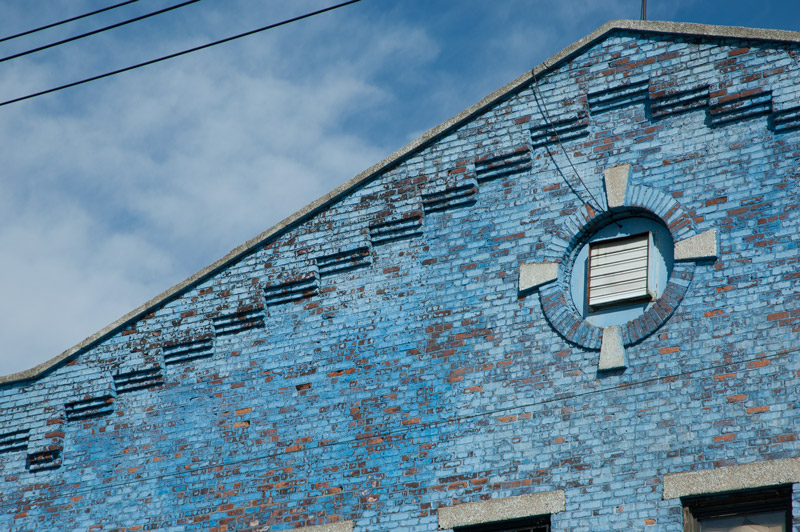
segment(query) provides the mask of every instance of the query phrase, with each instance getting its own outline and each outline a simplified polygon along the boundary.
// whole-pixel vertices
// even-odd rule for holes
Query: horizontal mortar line
[[[531,129],[531,135],[533,140],[537,140],[550,137],[558,133],[582,132],[588,129],[589,124],[576,121],[572,123],[561,126],[553,126],[555,127],[544,126],[540,128]]]
[[[480,174],[510,167],[520,166],[531,163],[531,161],[528,153],[523,154],[523,155],[505,159],[505,160],[496,161],[486,164],[475,164],[475,173]]]
[[[525,168],[529,168],[532,164],[529,158],[519,160],[515,160],[509,164],[497,165],[476,169],[476,175],[480,176],[486,174],[511,170]]]
[[[389,436],[411,432],[415,429],[424,429],[451,424],[465,420],[505,413],[538,405],[558,402],[604,392],[629,388],[633,388],[639,385],[728,367],[733,365],[768,359],[776,359],[796,352],[800,352],[800,348],[781,351],[776,354],[763,357],[758,357],[747,359],[733,363],[716,365],[682,373],[647,379],[633,383],[624,384],[546,400],[473,415],[454,419],[448,419],[433,423],[408,426],[398,430],[375,434],[372,438],[384,438]],[[261,454],[257,457],[234,461],[218,463],[163,475],[136,479],[116,484],[105,484],[100,487],[69,492],[69,496],[73,496],[112,489],[134,484],[171,478],[181,478],[187,475],[191,476],[201,471],[208,471],[220,466],[231,467],[263,460],[269,463],[270,459],[287,454],[282,451],[270,454]],[[350,439],[336,442],[322,447],[318,446],[307,449],[331,448],[337,446],[366,441],[362,439]],[[39,497],[37,503],[45,501],[57,501],[58,497],[43,498]],[[0,508],[12,508],[18,505],[7,505]],[[745,371],[757,371],[761,368],[751,368]],[[68,448],[61,452],[67,454]]]
[[[402,225],[402,226],[398,224],[396,227],[389,229],[388,228],[380,231],[375,231],[370,234],[373,239],[379,239],[386,236],[390,237],[396,234],[403,234],[408,233],[421,232],[423,228],[422,228],[421,224],[412,224]]]
[[[370,224],[369,231],[379,231],[386,228],[391,228],[397,226],[420,225],[422,222],[422,216],[416,216],[395,220],[384,221]]]
[[[300,281],[296,281],[279,284],[275,284],[262,288],[266,295],[280,294],[286,292],[305,289],[307,287],[316,286],[317,280],[316,278],[309,278],[311,279]]]
[[[201,351],[213,348],[213,342],[199,341],[197,342],[190,342],[178,344],[172,344],[168,346],[162,345],[162,350],[165,356],[172,356],[192,352]]]

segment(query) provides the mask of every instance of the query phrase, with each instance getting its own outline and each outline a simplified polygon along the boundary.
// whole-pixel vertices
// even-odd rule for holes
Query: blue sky
[[[513,79],[609,20],[639,17],[640,0],[365,0],[337,11],[170,61],[54,94],[0,108],[0,249],[4,250],[0,268],[0,375],[21,371],[53,357],[160,293]],[[334,0],[204,0],[172,13],[31,56],[0,63],[0,100],[5,100],[164,55],[330,5]],[[648,19],[800,30],[800,3],[795,0],[731,1],[648,0]],[[115,0],[1,0],[0,37],[112,4]],[[124,8],[22,39],[0,43],[0,57],[171,5],[179,0],[141,0]]]

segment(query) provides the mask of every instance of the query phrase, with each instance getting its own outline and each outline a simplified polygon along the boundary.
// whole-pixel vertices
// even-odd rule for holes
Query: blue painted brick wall
[[[566,493],[566,511],[552,516],[552,531],[682,530],[680,500],[662,500],[661,481],[665,474],[799,456],[800,222],[798,183],[799,120],[789,120],[800,104],[800,46],[792,44],[616,31],[590,45],[528,85],[461,124],[231,264],[40,377],[0,387],[0,529],[6,530],[279,530],[349,519],[358,531],[437,530],[437,507],[562,488]],[[538,292],[520,294],[517,286],[520,263],[562,259],[550,251],[556,234],[584,206],[560,173],[590,202],[573,175],[576,170],[599,203],[604,202],[603,169],[630,163],[630,182],[676,199],[696,233],[717,228],[721,254],[715,262],[698,264],[676,312],[654,333],[627,349],[628,369],[603,375],[597,372],[598,350],[582,348],[554,330],[544,316]],[[539,100],[552,119],[585,123],[581,137],[537,147],[532,135],[545,122]],[[678,91],[696,91],[696,106],[659,115],[661,99]],[[493,179],[482,160],[510,153],[521,169]],[[596,94],[619,86],[641,87],[615,108],[603,109]],[[752,112],[727,120],[725,110],[741,104]],[[289,293],[289,303],[264,295]],[[381,230],[399,238],[382,242]]]

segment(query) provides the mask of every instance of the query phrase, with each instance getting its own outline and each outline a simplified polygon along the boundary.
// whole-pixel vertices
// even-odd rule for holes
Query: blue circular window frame
[[[565,271],[570,287],[572,302],[585,320],[599,327],[619,325],[636,318],[653,305],[658,296],[664,292],[671,272],[674,266],[674,243],[668,228],[648,212],[629,209],[621,209],[611,212],[609,220],[604,225],[600,225],[575,247],[567,261]],[[651,282],[656,295],[655,300],[643,302],[624,303],[593,310],[589,308],[587,297],[587,263],[590,244],[616,238],[630,237],[641,233],[651,233],[653,241],[651,250],[649,273],[655,275]],[[601,218],[597,223],[603,223]]]

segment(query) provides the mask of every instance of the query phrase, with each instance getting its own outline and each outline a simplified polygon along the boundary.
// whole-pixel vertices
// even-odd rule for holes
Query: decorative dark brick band
[[[709,110],[709,114],[711,126],[721,126],[734,122],[766,115],[772,113],[772,96],[771,91],[756,91],[745,91],[741,93],[732,95],[728,95],[723,98],[719,98],[716,104],[712,105]]]
[[[281,282],[272,284],[264,288],[264,294],[265,302],[267,307],[290,303],[310,298],[318,294],[318,280],[315,273],[310,273],[288,279]]]
[[[371,254],[368,245],[360,247],[326,255],[317,258],[316,262],[318,270],[320,276],[325,276],[348,272],[353,270],[370,266],[371,262]]]
[[[123,373],[119,373],[114,376],[114,383],[117,394],[126,393],[158,386],[163,385],[163,378],[161,372],[161,368],[157,366],[144,368]]]
[[[214,332],[217,337],[236,334],[252,329],[257,329],[264,328],[264,316],[261,308],[245,307],[234,313],[217,317],[213,319]]]
[[[400,219],[376,222],[369,226],[370,237],[372,244],[376,246],[385,244],[399,240],[414,238],[422,236],[422,212],[415,212],[408,216]]]
[[[46,424],[38,429],[34,437],[29,437],[28,442],[26,465],[29,471],[34,472],[52,469],[60,467],[62,462],[62,455],[64,448],[64,440],[65,436],[64,427],[66,420],[62,418],[54,418],[47,421]]]
[[[800,129],[800,106],[790,108],[774,112],[772,116],[771,127],[776,133],[783,133],[793,131]]]
[[[507,177],[529,171],[531,167],[530,153],[528,147],[525,146],[512,152],[488,157],[483,157],[476,159],[475,166],[475,172],[479,183]]]
[[[189,362],[196,359],[209,357],[213,355],[213,339],[209,337],[201,339],[184,342],[170,344],[163,347],[163,354],[165,365],[170,365]]]
[[[59,468],[61,465],[61,455],[63,451],[63,445],[52,445],[51,447],[45,450],[34,452],[27,455],[27,466],[30,472],[35,472]]]
[[[5,453],[18,451],[26,449],[28,444],[28,430],[18,430],[16,431],[8,432],[0,435],[0,453]]]
[[[699,87],[663,94],[656,96],[651,99],[651,110],[653,118],[657,119],[680,114],[698,109],[703,109],[707,110],[709,103],[709,89],[707,85]]]
[[[114,412],[114,396],[109,393],[68,403],[65,406],[65,413],[67,421],[78,421],[106,415]]]
[[[646,79],[629,82],[619,86],[587,94],[587,99],[589,107],[592,113],[600,113],[632,105],[643,103],[648,103],[649,93],[649,80]]]
[[[591,123],[589,114],[596,115],[629,106],[643,104],[649,107],[652,120],[658,120],[696,110],[707,112],[709,127],[727,126],[740,121],[763,116],[769,116],[771,130],[780,133],[800,129],[800,106],[778,111],[773,110],[772,90],[763,89],[751,89],[714,98],[710,96],[710,86],[704,85],[682,90],[662,91],[652,91],[649,80],[639,80],[615,87],[586,94],[588,110],[580,111],[576,118],[561,120],[536,126],[531,129],[531,149],[582,138],[589,135]]]
[[[531,129],[531,148],[534,149],[541,147],[548,146],[581,138],[588,136],[588,132],[589,121],[587,113],[583,110],[574,118],[560,120],[536,126]]]
[[[463,184],[458,185],[441,191],[422,195],[422,201],[423,209],[425,213],[445,211],[473,205],[477,200],[478,187],[476,183],[467,181]]]

